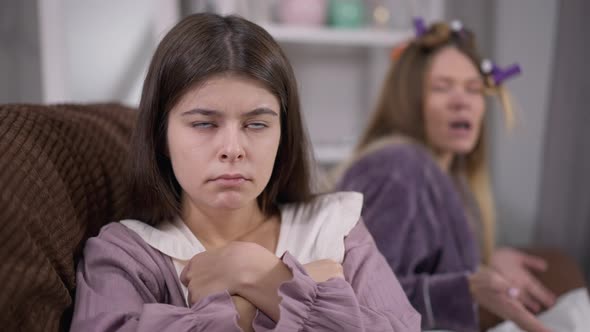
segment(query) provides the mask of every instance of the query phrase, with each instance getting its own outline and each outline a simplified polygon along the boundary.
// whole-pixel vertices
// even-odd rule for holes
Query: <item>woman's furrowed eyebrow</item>
[[[455,82],[457,80],[449,76],[440,75],[432,77],[432,81],[441,81],[447,83]],[[482,83],[483,81],[481,77],[471,77],[466,79],[463,81],[469,84],[474,83]]]
[[[197,108],[182,112],[180,116],[185,116],[199,114],[205,116],[209,116],[211,117],[216,116],[220,116],[221,112],[216,110]]]
[[[261,115],[267,115],[278,116],[278,114],[273,110],[269,108],[263,107],[259,108],[257,108],[251,111],[247,112],[242,115],[244,117],[249,117]]]
[[[195,108],[181,113],[181,116],[186,116],[199,114],[200,115],[211,117],[219,117],[223,115],[221,111],[216,110],[199,108]],[[260,107],[262,108],[257,108],[253,110],[242,114],[241,117],[251,117],[261,115],[265,115],[278,116],[278,113],[271,109],[264,107]]]

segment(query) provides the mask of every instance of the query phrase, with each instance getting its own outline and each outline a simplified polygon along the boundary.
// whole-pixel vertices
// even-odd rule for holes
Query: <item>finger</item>
[[[539,257],[531,255],[525,254],[522,255],[523,263],[524,265],[529,268],[536,271],[542,272],[546,271],[548,266],[547,262],[543,259]]]
[[[522,329],[526,331],[533,332],[550,332],[550,330],[539,320],[531,313],[526,310],[521,304],[514,300],[511,300],[511,307],[512,307],[510,320],[511,320]]]
[[[523,290],[524,291],[521,291],[517,299],[530,311],[535,314],[537,314],[541,309],[541,304],[532,297],[527,291]]]
[[[195,286],[195,282],[194,280],[187,285],[188,291],[188,298],[189,306],[191,306],[200,301],[204,295],[204,294],[200,288]]]
[[[189,302],[189,306],[191,306],[198,302],[199,302],[199,296],[193,293],[189,293],[189,297],[188,298]]]
[[[180,278],[181,283],[185,286],[187,286],[190,280],[190,279],[188,276],[188,272],[190,268],[190,260],[185,267],[183,269],[181,273]]]
[[[190,289],[191,288],[189,288],[187,296],[187,299],[189,307],[193,305],[195,302],[193,300],[193,295]]]
[[[493,272],[493,273],[490,278],[490,285],[491,290],[504,294],[508,294],[509,290],[510,290],[511,286],[506,279],[496,272]]]
[[[541,304],[546,308],[553,306],[555,302],[555,294],[545,287],[535,278],[531,276],[525,286],[526,292],[530,294],[535,300]]]

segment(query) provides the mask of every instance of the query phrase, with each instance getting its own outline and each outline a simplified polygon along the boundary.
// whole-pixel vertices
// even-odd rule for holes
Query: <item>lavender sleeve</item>
[[[211,295],[190,307],[186,307],[174,269],[168,258],[146,244],[134,233],[119,224],[115,223],[104,227],[99,236],[88,241],[84,251],[84,258],[78,263],[75,307],[71,331],[240,331],[237,322],[237,312],[228,292]]]
[[[478,251],[466,219],[461,201],[450,180],[433,162],[431,157],[419,149],[411,146],[390,146],[367,155],[351,166],[338,185],[338,189],[357,191],[364,194],[363,218],[379,249],[398,278],[411,303],[422,314],[422,329],[441,328],[459,331],[473,331],[478,329],[477,309],[470,294],[467,277],[477,264]]]
[[[302,265],[288,252],[282,257],[283,262],[292,270],[293,278],[280,286],[279,294],[282,298],[280,306],[280,321],[275,324],[266,316],[259,312],[254,323],[256,331],[367,331],[420,331],[420,315],[412,308],[401,287],[382,255],[378,251],[373,240],[361,220],[345,239],[345,255],[343,265],[345,280],[334,278],[325,282],[317,283],[306,273]]]

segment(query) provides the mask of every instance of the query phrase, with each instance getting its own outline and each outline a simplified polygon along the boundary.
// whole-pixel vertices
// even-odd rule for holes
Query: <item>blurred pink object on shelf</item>
[[[326,21],[328,0],[279,0],[277,11],[279,21],[284,24],[315,26],[324,25]]]

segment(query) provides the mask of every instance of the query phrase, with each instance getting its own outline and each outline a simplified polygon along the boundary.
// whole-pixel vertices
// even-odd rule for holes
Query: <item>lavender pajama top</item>
[[[281,206],[281,228],[276,252],[293,274],[293,278],[283,283],[278,290],[281,297],[279,322],[274,322],[259,310],[252,325],[256,331],[420,331],[420,316],[411,306],[395,276],[378,250],[360,217],[362,198],[358,193],[338,193],[319,196],[309,204],[290,204]],[[178,277],[183,259],[199,252],[199,241],[176,222],[171,222],[155,228],[130,220],[119,223],[112,223],[104,227],[98,236],[88,241],[77,270],[77,288],[72,331],[240,331],[237,322],[237,312],[227,291],[211,295],[188,307],[186,300],[186,292]],[[302,265],[310,261],[326,258],[333,259],[343,264],[345,280],[336,278],[318,284],[307,275]]]
[[[380,142],[350,165],[337,186],[338,190],[358,191],[364,194],[364,205],[362,216],[379,249],[398,278],[411,303],[422,314],[422,329],[447,329],[455,331],[479,331],[479,326],[476,306],[470,294],[467,278],[468,274],[476,270],[479,263],[479,252],[475,235],[468,221],[461,196],[451,178],[440,169],[429,152],[421,145],[394,137]]]

